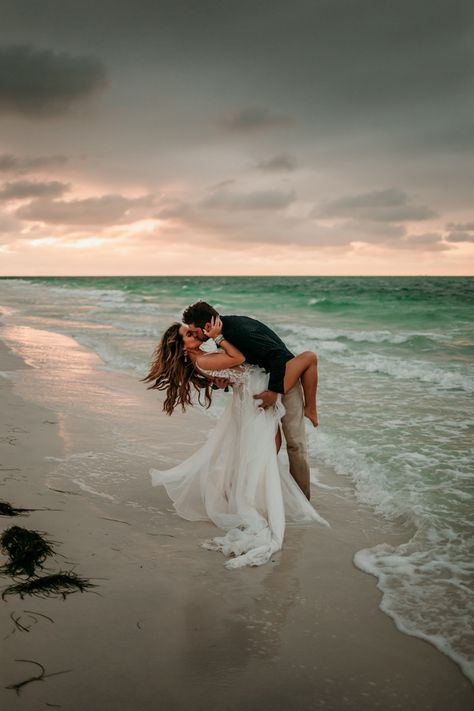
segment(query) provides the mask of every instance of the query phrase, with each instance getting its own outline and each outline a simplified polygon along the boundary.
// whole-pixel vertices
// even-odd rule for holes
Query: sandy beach
[[[45,563],[48,572],[72,569],[98,586],[87,592],[48,598],[8,595],[3,600],[0,704],[4,711],[53,707],[81,711],[109,708],[115,711],[203,709],[293,711],[355,709],[467,711],[474,703],[473,687],[454,662],[424,641],[402,634],[379,608],[381,596],[375,578],[359,571],[352,562],[355,551],[382,541],[399,542],[408,535],[372,513],[338,489],[313,487],[314,502],[332,527],[287,528],[284,549],[265,567],[225,571],[221,555],[201,549],[198,544],[215,530],[210,524],[185,522],[176,516],[163,490],[150,487],[148,467],[156,463],[140,455],[140,436],[149,443],[154,436],[185,457],[200,444],[212,422],[197,412],[169,418],[160,413],[155,396],[131,378],[119,393],[118,376],[102,373],[98,381],[95,356],[66,339],[82,366],[73,368],[69,410],[50,388],[44,405],[37,401],[48,379],[0,343],[1,398],[0,443],[0,498],[14,506],[37,510],[14,518],[0,516],[2,531],[15,524],[39,531],[54,543],[56,555]],[[107,419],[99,407],[82,408],[90,393],[102,396],[101,386],[110,394],[109,408],[130,407],[130,413],[155,412],[149,430],[138,428],[128,451],[137,451],[135,479],[129,479],[132,456],[112,459],[117,483],[113,498],[79,486],[67,472],[87,452],[96,466],[102,452],[104,468],[115,450],[120,455],[124,436],[106,432]],[[37,675],[41,664],[46,677],[16,689],[8,687]],[[3,591],[13,581],[6,574],[1,577]]]

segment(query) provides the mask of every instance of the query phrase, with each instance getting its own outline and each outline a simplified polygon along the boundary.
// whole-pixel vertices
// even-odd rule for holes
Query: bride
[[[204,542],[201,546],[213,550],[219,550],[229,557],[225,564],[227,568],[264,564],[282,547],[286,521],[302,523],[316,521],[324,525],[330,525],[314,509],[286,468],[279,466],[277,455],[281,444],[280,421],[285,412],[279,395],[274,407],[263,410],[253,396],[267,389],[269,376],[261,367],[245,363],[244,355],[222,336],[222,322],[217,316],[205,334],[219,343],[219,351],[205,354],[200,348],[202,343],[184,324],[174,323],[164,332],[145,381],[154,383],[149,387],[166,391],[163,409],[169,416],[179,404],[183,410],[192,403],[192,389],[203,395],[207,407],[211,402],[211,387],[214,379],[227,378],[232,387],[233,395],[217,425],[211,432],[206,442],[187,460],[167,471],[150,470],[153,486],[163,485],[173,502],[177,513],[185,519],[210,521],[228,533]],[[287,362],[284,380],[285,393],[301,379],[305,400],[305,414],[312,422],[316,415],[316,355],[306,351]]]

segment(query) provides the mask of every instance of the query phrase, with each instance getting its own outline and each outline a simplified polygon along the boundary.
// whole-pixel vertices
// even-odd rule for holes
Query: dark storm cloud
[[[448,223],[447,225],[447,229],[450,230],[462,232],[465,231],[469,232],[470,231],[474,231],[474,222],[462,222],[460,223]]]
[[[203,87],[208,80],[214,91],[214,103],[228,106],[227,129],[249,134],[261,127],[270,127],[272,115],[294,118],[293,130],[300,128],[299,136],[318,144],[327,136],[350,130],[354,136],[362,129],[373,131],[372,141],[390,146],[402,145],[407,150],[432,148],[458,152],[473,144],[472,119],[473,98],[472,85],[473,55],[472,28],[474,5],[470,0],[400,0],[382,3],[378,0],[318,0],[262,0],[231,0],[225,3],[204,0],[197,4],[160,3],[155,13],[147,2],[148,20],[155,14],[160,20],[154,48],[148,48],[149,56],[176,62],[183,76]],[[240,94],[244,99],[237,104],[236,99]],[[124,13],[127,2],[119,5]],[[171,40],[179,36],[179,45]]]
[[[235,192],[223,189],[218,191],[201,201],[200,205],[205,208],[227,210],[233,211],[236,210],[278,210],[286,207],[295,200],[295,193],[291,191],[267,190],[255,190],[251,192]]]
[[[333,201],[326,206],[327,210],[336,212],[335,214],[356,208],[380,208],[405,206],[408,202],[408,195],[404,192],[400,190],[392,188],[379,190],[357,195],[346,196]]]
[[[437,217],[437,213],[430,208],[421,206],[409,205],[396,208],[382,208],[364,209],[357,211],[357,214],[365,219],[384,222],[421,221]]]
[[[17,200],[38,197],[56,197],[62,194],[71,188],[68,184],[57,181],[41,182],[36,182],[25,180],[10,182],[6,183],[0,190],[0,201]]]
[[[5,154],[0,154],[0,172],[28,173],[40,171],[44,169],[54,168],[62,166],[66,164],[68,160],[66,156],[60,155],[29,157],[19,157],[12,154]]]
[[[65,52],[55,52],[49,49],[36,48],[30,45],[15,45],[0,48],[0,112],[11,113],[27,117],[48,117],[64,114],[73,103],[88,96],[104,86],[106,82],[105,70],[100,60],[92,56],[73,56]]]
[[[462,222],[458,223],[448,223],[447,227],[448,233],[446,236],[446,240],[451,243],[469,243],[474,242],[474,222]]]
[[[474,233],[458,231],[456,232],[450,232],[446,238],[448,242],[456,243],[465,242],[474,242]]]
[[[76,47],[85,44],[109,56],[116,66],[124,62],[158,74],[162,66],[173,67],[176,89],[196,88],[209,94],[209,106],[228,115],[224,122],[230,130],[252,132],[290,115],[313,131],[338,132],[343,126],[358,130],[362,125],[384,132],[392,141],[415,135],[439,146],[456,138],[458,150],[474,139],[466,113],[472,106],[472,25],[474,5],[470,0],[398,0],[392,3],[375,0],[293,0],[242,0],[186,2],[143,0],[137,5],[131,0],[90,0],[57,2],[53,0],[29,3],[28,13],[18,11],[18,0],[4,0],[2,12],[6,35],[51,37]]]
[[[386,222],[378,222],[367,220],[359,219],[357,220],[347,220],[339,223],[338,228],[349,236],[348,241],[376,242],[383,242],[400,238],[406,236],[406,229],[403,225]]]
[[[265,173],[269,173],[290,172],[295,170],[297,166],[295,159],[288,155],[277,155],[273,157],[259,162],[255,168]]]
[[[154,217],[164,220],[182,219],[191,221],[195,219],[199,221],[209,219],[210,223],[217,218],[212,214],[218,212],[225,214],[252,212],[259,211],[271,214],[287,207],[295,201],[295,193],[291,191],[267,190],[257,190],[245,192],[230,191],[225,189],[219,189],[209,196],[194,203],[181,201],[174,201],[168,205],[164,205]],[[217,219],[222,220],[222,216]]]
[[[402,240],[390,246],[400,249],[405,249],[421,251],[443,251],[451,249],[451,245],[446,244],[442,239],[442,235],[439,233],[433,232],[435,233],[426,233],[415,235],[406,235]]]
[[[124,224],[131,223],[150,215],[154,200],[153,196],[148,195],[138,198],[127,198],[123,196],[111,194],[95,198],[89,198],[78,200],[65,201],[38,199],[18,209],[15,214],[21,219],[52,224],[77,225],[93,225]]]
[[[320,218],[337,218],[352,217],[380,222],[401,222],[407,220],[415,221],[428,219],[436,216],[435,212],[429,208],[410,204],[410,198],[405,192],[392,188],[360,194],[344,196],[314,209],[313,216]]]
[[[230,132],[241,133],[251,133],[263,131],[276,128],[285,127],[291,125],[295,120],[291,117],[275,113],[264,107],[258,106],[252,106],[229,112],[224,115],[217,118],[216,122],[218,126]]]

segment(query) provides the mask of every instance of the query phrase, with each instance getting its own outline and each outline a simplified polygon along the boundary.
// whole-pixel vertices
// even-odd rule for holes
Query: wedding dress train
[[[286,521],[305,523],[316,521],[324,525],[330,525],[315,510],[287,470],[279,467],[275,444],[275,437],[278,425],[285,411],[279,395],[275,407],[263,410],[252,396],[267,389],[269,376],[260,367],[246,364],[240,370],[216,371],[215,375],[231,378],[233,394],[222,416],[204,444],[191,457],[168,471],[150,470],[152,486],[163,485],[172,501],[178,514],[187,520],[209,520],[228,533],[203,542],[202,547],[220,551],[229,558],[224,565],[228,568],[262,565],[282,547]]]

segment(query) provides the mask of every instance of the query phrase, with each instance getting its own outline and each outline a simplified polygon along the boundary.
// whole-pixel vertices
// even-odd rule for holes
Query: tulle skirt
[[[202,446],[192,456],[168,471],[150,470],[153,487],[163,484],[179,516],[191,521],[202,520],[210,521],[228,533],[203,542],[202,547],[220,551],[229,558],[224,565],[228,568],[264,564],[282,547],[286,521],[305,523],[316,521],[324,525],[329,525],[315,510],[286,469],[279,466],[275,443],[276,428],[285,412],[279,396],[275,406],[266,410],[261,409],[252,396],[265,390],[268,385],[268,374],[257,366],[246,366],[245,378],[233,386],[233,394],[222,416]]]

